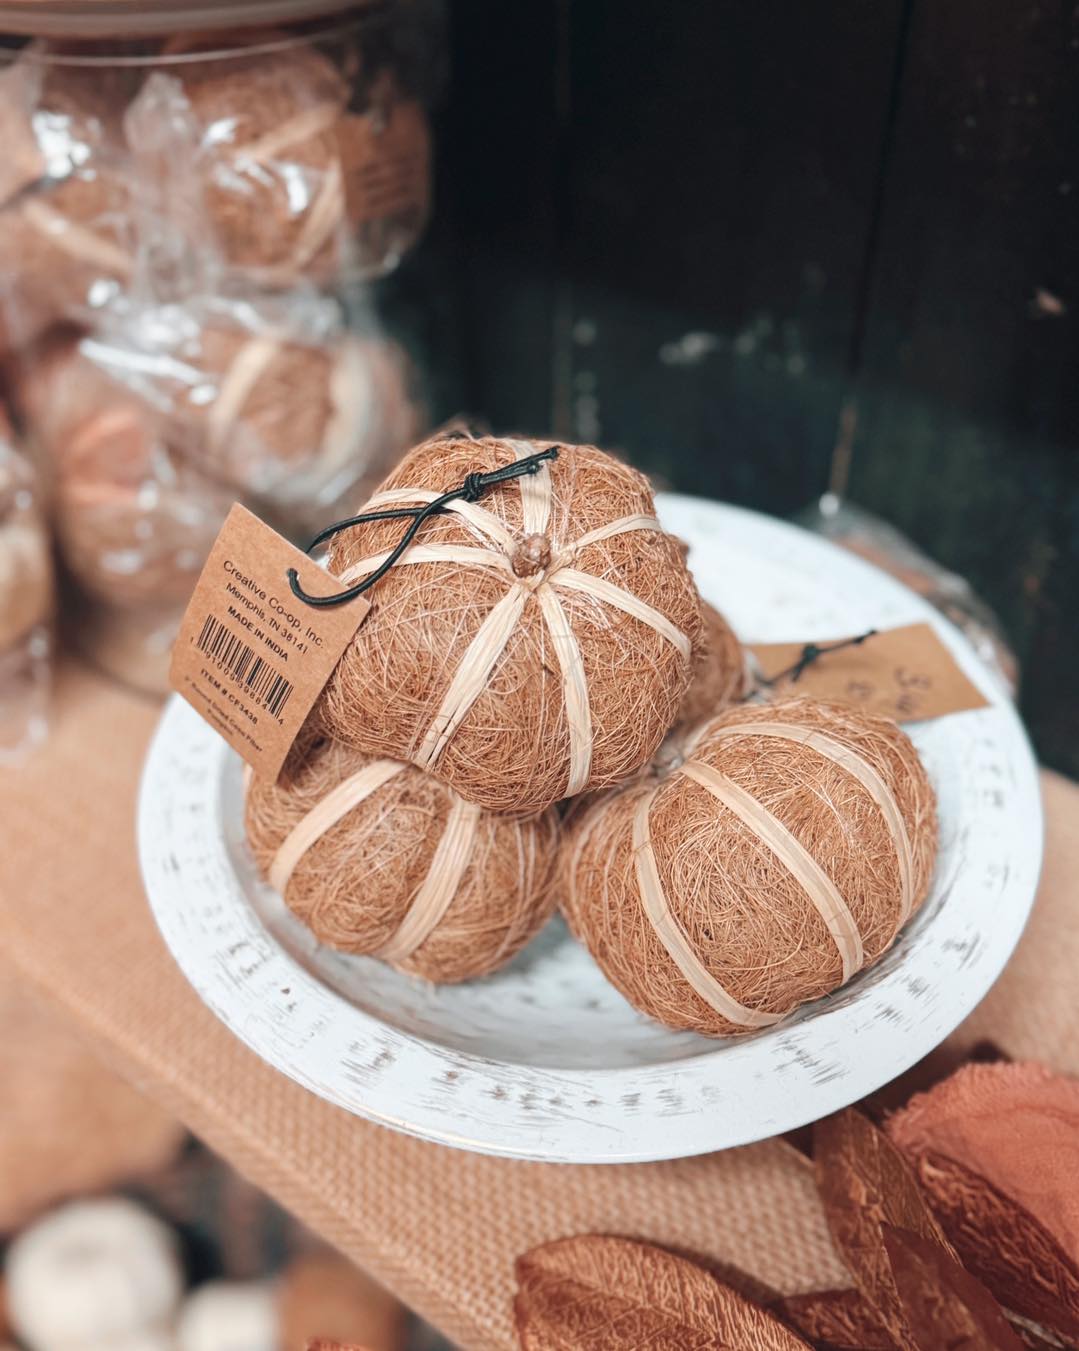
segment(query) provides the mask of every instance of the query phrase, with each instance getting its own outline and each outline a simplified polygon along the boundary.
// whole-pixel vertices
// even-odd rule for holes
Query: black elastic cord
[[[797,682],[806,669],[822,657],[841,650],[860,645],[878,633],[877,629],[873,628],[859,635],[825,646],[814,643],[804,645],[799,659],[791,666],[770,677],[758,676],[757,685],[770,688],[788,677],[792,683]]]
[[[547,449],[488,473],[470,472],[459,487],[446,492],[425,506],[409,507],[366,513],[336,522],[317,534],[304,551],[309,553],[341,531],[365,524],[389,520],[411,518],[411,523],[399,542],[379,567],[359,583],[339,593],[324,597],[311,595],[302,589],[295,568],[288,569],[287,576],[292,593],[301,601],[313,607],[330,607],[345,603],[364,593],[390,570],[413,541],[418,531],[426,520],[445,511],[453,501],[476,502],[490,489],[502,483],[538,473],[543,463],[557,459],[560,447],[552,446]]]

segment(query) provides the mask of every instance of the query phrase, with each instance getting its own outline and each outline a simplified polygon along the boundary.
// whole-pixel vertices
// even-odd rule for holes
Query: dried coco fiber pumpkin
[[[289,286],[302,278],[325,283],[345,273],[373,276],[391,269],[421,231],[429,209],[430,149],[427,117],[418,101],[401,95],[388,71],[371,82],[369,106],[359,111],[349,110],[350,85],[328,56],[312,46],[273,49],[282,34],[252,34],[252,54],[181,61],[167,78],[152,76],[141,99],[146,108],[174,136],[176,157],[190,166],[187,181],[162,188],[167,199],[187,198],[186,214],[211,237],[227,269],[269,286]]]
[[[168,373],[168,385],[152,392],[171,406],[170,419],[193,457],[204,461],[209,472],[247,494],[267,499],[279,508],[301,503],[315,511],[337,502],[346,491],[369,491],[418,432],[419,413],[409,394],[408,368],[404,354],[393,342],[345,333],[323,342],[295,341],[270,328],[262,332],[210,323],[200,330],[196,352],[182,352],[183,360],[160,364]],[[177,368],[189,373],[182,384],[172,376]]]
[[[883,954],[928,893],[937,842],[935,796],[912,743],[893,722],[839,706],[794,699],[767,705],[735,708],[699,728],[688,741],[682,761],[662,776],[610,793],[572,821],[563,850],[560,893],[568,923],[615,986],[632,1004],[669,1026],[724,1036],[770,1026],[803,1003],[834,990]]]
[[[123,146],[122,115],[143,77],[137,67],[123,63],[86,62],[86,57],[110,54],[112,43],[92,44],[86,41],[36,40],[23,47],[0,71],[0,114],[5,130],[5,156],[0,171],[0,205],[8,202],[25,189],[47,181],[57,182],[92,164],[119,162]]]
[[[741,643],[724,617],[714,606],[702,601],[702,642],[695,657],[691,682],[678,714],[678,724],[689,727],[713,717],[745,694],[747,685],[745,657]]]
[[[99,599],[113,605],[176,605],[187,601],[233,497],[194,472],[163,439],[152,415],[136,403],[119,401],[77,428],[57,459],[55,504],[57,535],[64,561],[79,584]]]
[[[246,810],[247,837],[263,875],[322,943],[345,951],[376,956],[407,973],[440,984],[483,976],[507,962],[547,921],[554,909],[553,876],[558,820],[552,811],[528,819],[495,815],[463,801],[449,788],[413,767],[388,759],[374,760],[338,742],[325,741],[293,754],[279,783],[253,778],[248,787]]]
[[[312,47],[272,48],[273,33],[264,33],[251,53],[183,60],[166,74],[152,74],[129,116],[140,148],[152,144],[157,157],[167,150],[180,166],[180,182],[161,184],[173,215],[181,215],[210,239],[227,267],[269,284],[290,284],[306,271],[330,266],[343,211],[335,131],[347,103],[348,85],[329,57]],[[160,119],[163,139],[153,136],[147,123]]]
[[[202,474],[171,443],[157,411],[113,381],[81,353],[78,344],[67,339],[36,348],[15,393],[28,434],[51,481],[54,521],[61,555],[74,580],[94,598],[120,607],[180,605],[187,599],[235,495]]]
[[[141,406],[119,401],[79,427],[57,457],[55,506],[57,534],[64,560],[75,579],[91,594],[112,605],[177,605],[187,600],[231,502],[231,496],[196,475],[161,438],[159,429]]]
[[[478,502],[456,501],[445,514],[425,522],[413,545],[368,594],[373,607],[324,689],[314,717],[326,732],[371,754],[402,758],[441,778],[468,800],[496,811],[542,810],[557,800],[624,779],[647,762],[674,721],[688,684],[701,627],[700,602],[678,546],[656,521],[652,494],[643,476],[592,446],[565,446],[533,475],[498,485]],[[443,438],[430,439],[409,454],[366,506],[373,509],[428,503],[475,471],[492,472],[540,449],[527,441]],[[371,573],[403,535],[400,520],[361,526],[337,536],[330,551],[330,569],[350,585]]]

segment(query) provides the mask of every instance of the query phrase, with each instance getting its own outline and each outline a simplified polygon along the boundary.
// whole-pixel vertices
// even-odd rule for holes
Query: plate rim
[[[569,1125],[544,1119],[531,1132],[521,1120],[492,1123],[480,1138],[450,1127],[453,1118],[446,1105],[416,1103],[393,1110],[382,1087],[361,1098],[310,1074],[259,1025],[223,1006],[177,919],[181,883],[162,866],[165,850],[160,839],[151,837],[150,824],[159,805],[159,768],[181,735],[190,752],[206,756],[203,771],[212,794],[220,782],[223,765],[235,752],[176,695],[169,700],[153,735],[140,780],[137,809],[138,848],[144,886],[154,919],[174,960],[203,1003],[255,1054],[298,1084],[351,1113],[422,1139],[508,1158],[571,1163],[645,1162],[684,1157],[745,1145],[802,1126],[866,1096],[903,1073],[947,1037],[987,995],[1013,954],[1033,907],[1044,853],[1044,822],[1037,763],[1025,727],[997,679],[958,630],[926,601],[883,570],[800,526],[749,509],[683,494],[658,494],[661,519],[665,508],[734,514],[799,537],[798,544],[836,552],[852,570],[863,569],[878,585],[884,581],[916,603],[991,696],[994,708],[1005,715],[1013,742],[1022,749],[1021,767],[1031,781],[1029,804],[1036,815],[1024,837],[1029,841],[1029,896],[1014,909],[1012,925],[995,931],[991,956],[977,965],[976,994],[950,1004],[929,1034],[910,1038],[903,1052],[877,1071],[869,1069],[839,1081],[835,1092],[828,1083],[807,1094],[804,1113],[792,1106],[780,1125],[763,1123],[721,1139],[685,1126],[708,1109],[649,1122],[650,1130],[622,1136],[623,1148],[608,1149],[610,1124],[576,1119]],[[716,1055],[706,1051],[689,1061],[623,1066],[554,1069],[498,1060],[462,1049],[449,1050],[378,1019],[318,979],[287,951],[241,898],[248,920],[259,927],[292,985],[313,987],[351,1027],[354,1042],[364,1036],[429,1059],[430,1081],[452,1061],[471,1075],[489,1075],[491,1092],[507,1076],[529,1076],[580,1090],[588,1081],[616,1086],[621,1078],[637,1086],[662,1084],[677,1078],[704,1078]],[[842,1018],[860,1000],[858,995],[817,1014],[815,1025]],[[752,1046],[753,1040],[723,1047],[728,1057]],[[774,1030],[779,1037],[798,1028],[798,1023]]]

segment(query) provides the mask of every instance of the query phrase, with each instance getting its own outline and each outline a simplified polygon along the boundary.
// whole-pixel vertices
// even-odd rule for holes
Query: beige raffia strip
[[[102,267],[107,272],[126,277],[132,270],[133,260],[128,253],[88,228],[77,224],[68,217],[39,200],[31,199],[24,202],[20,208],[25,219],[61,250],[79,261]]]
[[[439,544],[425,545],[413,543],[397,561],[394,567],[435,562],[449,562],[470,566],[479,566],[492,568],[513,578],[512,568],[506,555],[486,549],[465,545]],[[342,572],[338,579],[346,586],[376,570],[389,556],[391,551],[387,550],[359,561]]]
[[[442,704],[412,761],[419,767],[428,771],[439,758],[482,690],[519,620],[530,592],[516,583],[489,613],[466,651],[443,699]]]
[[[357,341],[346,339],[339,344],[328,382],[332,411],[325,424],[318,459],[321,473],[325,476],[350,464],[360,447],[366,443],[375,408],[370,362],[363,347]]]
[[[442,919],[456,894],[473,851],[481,809],[455,796],[447,822],[424,880],[415,895],[397,931],[375,955],[388,962],[399,963],[411,956],[429,936]]]
[[[343,176],[340,161],[334,157],[324,174],[321,185],[313,203],[305,212],[303,224],[293,252],[293,265],[300,268],[304,267],[316,256],[331,237],[336,227],[343,223],[345,212],[345,196]]]
[[[224,444],[252,390],[281,348],[280,338],[272,333],[250,338],[241,346],[227,369],[207,419],[207,441],[211,450],[219,450]]]
[[[298,822],[279,847],[269,870],[269,883],[283,896],[294,869],[307,851],[329,830],[352,810],[407,767],[398,761],[380,760],[368,765],[338,785]]]
[[[579,646],[560,601],[552,588],[541,581],[534,593],[555,649],[562,678],[563,698],[567,724],[569,763],[566,796],[575,796],[587,786],[590,777],[594,740],[587,678]],[[553,502],[553,485],[549,464],[543,463],[537,473],[519,480],[522,503],[522,528],[525,535],[546,534],[550,531]],[[533,453],[534,448],[528,441],[511,441],[519,460]]]
[[[803,889],[824,923],[835,944],[841,960],[843,982],[849,980],[864,964],[864,952],[860,933],[847,905],[834,883],[788,829],[750,794],[715,768],[700,761],[690,760],[677,771],[702,786],[741,820],[787,869]]]
[[[569,739],[569,755],[570,765],[565,796],[575,796],[587,786],[590,777],[594,740],[587,678],[576,637],[555,591],[550,586],[540,586],[535,594],[555,648],[562,676],[563,692]]]
[[[750,1009],[734,999],[704,966],[677,919],[671,912],[657,866],[650,830],[650,813],[657,789],[642,797],[634,816],[632,837],[637,883],[645,913],[658,938],[691,987],[713,1010],[736,1026],[758,1028],[773,1026],[783,1016]]]
[[[658,518],[639,514],[620,518],[587,532],[576,540],[573,545],[573,553],[577,553],[589,545],[605,541],[618,535],[640,531],[662,531]]]
[[[721,728],[709,735],[709,739],[753,735],[777,738],[808,746],[850,773],[867,791],[881,811],[896,851],[900,881],[901,899],[898,929],[909,919],[913,906],[914,893],[913,876],[913,851],[904,819],[894,796],[875,768],[851,748],[814,729],[764,720],[760,722],[743,723]]]
[[[646,624],[674,645],[688,662],[691,656],[692,646],[689,638],[663,614],[647,604],[631,593],[601,578],[569,568],[562,568],[550,578],[551,584],[561,588],[586,594],[621,611]]]
[[[525,535],[544,534],[549,530],[553,495],[553,487],[549,464],[543,461],[534,474],[518,479],[522,504],[522,528]],[[534,448],[528,441],[510,441],[519,461],[534,453]]]
[[[340,115],[340,105],[330,102],[324,102],[304,110],[255,140],[234,147],[232,153],[238,158],[261,160],[271,159],[295,145],[301,144],[329,130],[336,125]]]
[[[513,535],[497,516],[476,504],[458,500],[447,504],[446,510],[460,515],[474,530],[500,546],[508,553],[512,552],[515,542]],[[431,490],[403,488],[384,491],[370,498],[362,510],[366,512],[385,507],[392,507],[412,503],[430,503],[443,494]]]

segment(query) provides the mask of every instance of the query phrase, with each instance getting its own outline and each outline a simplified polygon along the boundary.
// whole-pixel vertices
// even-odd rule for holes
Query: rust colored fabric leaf
[[[883,1238],[896,1286],[913,1337],[922,1351],[938,1351],[945,1347],[957,1351],[1023,1351],[1023,1347],[991,1293],[940,1246],[909,1231],[883,1225]]]
[[[518,1292],[514,1307],[519,1343],[524,1351],[807,1351],[808,1344],[777,1319],[720,1282],[700,1266],[647,1244],[599,1235],[584,1235],[541,1245],[517,1259]]]
[[[1036,1063],[969,1064],[932,1089],[916,1096],[887,1122],[888,1135],[907,1155],[939,1154],[959,1161],[1017,1202],[1046,1227],[1073,1261],[1079,1262],[1079,1080],[1063,1077]]]
[[[1079,1269],[1047,1228],[1033,1215],[978,1174],[957,1161],[929,1153],[916,1163],[918,1178],[963,1264],[992,1290],[1003,1305],[1071,1339],[1079,1339]]]
[[[862,1295],[876,1311],[883,1326],[901,1351],[921,1351],[910,1332],[885,1249],[882,1231],[883,1223],[910,1231],[942,1247],[949,1256],[956,1256],[928,1205],[909,1162],[876,1126],[857,1110],[849,1109],[817,1124],[813,1135],[817,1183],[834,1243]]]
[[[786,1297],[773,1307],[780,1316],[821,1351],[895,1351],[895,1343],[882,1326],[874,1310],[857,1290],[833,1290]]]

